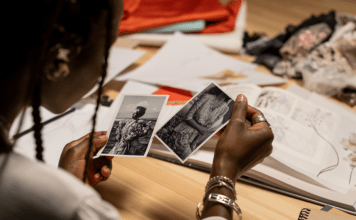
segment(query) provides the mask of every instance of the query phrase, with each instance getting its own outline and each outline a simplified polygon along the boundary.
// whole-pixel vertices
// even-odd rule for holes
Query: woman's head
[[[77,101],[84,95],[97,83],[101,73],[105,51],[105,42],[108,38],[111,44],[116,40],[118,24],[122,14],[122,0],[104,0],[96,1],[74,0],[40,0],[38,1],[16,1],[9,9],[14,16],[8,30],[7,44],[11,45],[8,49],[9,54],[14,55],[8,57],[8,63],[13,67],[12,72],[8,78],[24,79],[29,85],[21,84],[27,87],[26,91],[32,90],[36,83],[41,86],[41,104],[54,113],[61,113]],[[110,28],[108,29],[107,21],[109,13],[111,14]]]
[[[9,72],[1,81],[0,90],[6,94],[10,93],[13,98],[2,97],[0,111],[11,122],[18,113],[20,109],[30,104],[33,108],[34,134],[36,141],[37,159],[42,160],[41,126],[40,121],[39,106],[42,105],[54,113],[60,113],[66,110],[90,90],[98,81],[100,77],[104,78],[106,74],[107,60],[109,47],[116,39],[118,26],[123,10],[123,0],[100,0],[96,1],[76,0],[43,0],[33,1],[22,0],[18,1],[7,1],[5,8],[10,12],[9,20],[4,28],[6,30],[4,51],[7,56],[5,60]],[[96,111],[93,117],[93,134],[95,125]],[[91,137],[89,146],[93,145]],[[100,98],[101,86],[98,93]],[[103,80],[99,80],[102,86]]]

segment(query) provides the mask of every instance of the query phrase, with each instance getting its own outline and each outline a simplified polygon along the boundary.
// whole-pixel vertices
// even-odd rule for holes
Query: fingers
[[[238,95],[235,102],[233,111],[231,119],[236,120],[234,119],[239,119],[244,122],[247,114],[248,104],[247,99],[244,95],[240,94],[241,95]]]
[[[107,180],[110,177],[112,168],[112,164],[111,160],[110,160],[105,157],[101,157],[96,159],[95,158],[94,165],[96,168],[96,174],[94,175],[94,179],[98,184],[98,182]]]
[[[108,179],[111,174],[111,169],[109,169],[109,167],[105,165],[101,168],[101,174],[104,178]]]
[[[249,105],[247,109],[247,113],[246,115],[248,120],[253,121],[256,117],[260,115],[264,117],[263,113],[260,111],[250,106]],[[269,126],[267,122],[257,122],[259,123],[252,124],[252,126],[248,129],[253,130],[258,130],[264,128],[269,128]]]

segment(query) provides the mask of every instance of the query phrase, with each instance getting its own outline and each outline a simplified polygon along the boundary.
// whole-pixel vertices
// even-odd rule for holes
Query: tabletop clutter
[[[280,174],[277,168],[270,166],[261,167],[250,175],[261,180],[257,173],[267,172],[281,183],[288,183],[291,187],[284,190],[290,191],[299,187],[288,181],[292,179],[304,186],[299,189],[314,191],[304,195],[313,198],[319,198],[355,213],[354,198],[344,194],[356,195],[356,174],[352,177],[356,155],[355,131],[352,126],[336,132],[335,129],[341,124],[356,120],[355,112],[332,103],[321,95],[337,98],[352,107],[356,105],[356,15],[333,12],[310,17],[297,26],[290,25],[280,34],[272,38],[263,33],[245,33],[246,15],[246,0],[231,1],[223,5],[217,0],[184,0],[174,2],[163,0],[124,0],[124,14],[119,28],[120,38],[137,41],[142,45],[163,45],[151,59],[137,68],[122,74],[123,70],[135,62],[144,52],[138,50],[113,47],[110,52],[108,72],[105,84],[111,80],[126,81],[118,97],[113,101],[103,99],[104,104],[98,113],[99,123],[97,129],[107,129],[112,127],[118,110],[117,106],[124,102],[122,92],[132,95],[150,95],[155,94],[172,95],[161,102],[168,106],[162,108],[164,112],[157,121],[157,127],[161,126],[202,90],[212,87],[220,87],[233,99],[238,92],[246,92],[249,102],[259,108],[265,109],[267,118],[276,132],[275,140],[280,147],[290,146],[289,154],[294,150],[302,154],[315,154],[313,160],[319,163],[314,174],[305,174],[307,165],[297,166],[290,166],[282,159],[286,152],[278,151],[279,165],[293,170],[296,175]],[[56,146],[43,152],[45,160],[55,167],[58,163],[61,147],[89,132],[91,115],[93,108],[90,104],[82,106],[77,105],[74,112],[44,127],[44,142],[51,140]],[[345,174],[323,174],[320,179],[320,166],[326,166],[317,155],[322,147],[327,146],[330,163],[334,148],[341,165],[345,167]],[[312,149],[306,145],[304,152],[285,139],[295,128],[301,128],[305,134],[299,133],[300,137],[295,143],[304,144],[313,137],[318,149]],[[211,150],[203,148],[191,157],[200,163],[194,165],[209,167]],[[303,88],[294,86],[287,92],[276,88],[255,86],[277,85],[284,83],[289,79],[303,80]],[[15,150],[27,156],[33,153],[29,153],[32,136],[27,135],[19,139]],[[253,63],[244,62],[230,57],[218,51],[233,53],[242,55],[246,54],[255,56]],[[273,76],[256,70],[257,64],[266,66],[273,74]],[[169,158],[168,154],[159,147],[153,150],[158,156]],[[56,116],[42,108],[43,121]],[[315,124],[304,122],[312,111]],[[341,184],[333,181],[328,182],[329,177],[346,180]],[[305,158],[300,159],[297,152],[293,161],[307,163]],[[24,120],[23,129],[30,128],[33,122]],[[332,144],[332,148],[323,141],[324,137],[329,137]],[[93,97],[94,89],[83,98]],[[311,135],[319,125],[320,133]],[[345,112],[341,118],[336,112]],[[304,180],[298,179],[302,173]],[[208,159],[201,157],[208,154]],[[321,190],[320,185],[327,186]],[[188,161],[180,159],[180,163]],[[27,109],[26,114],[32,112]],[[14,134],[14,127],[10,133]]]
[[[356,33],[355,29],[356,23],[356,15],[351,14],[339,13],[332,11],[326,14],[312,16],[296,26],[288,25],[283,33],[271,38],[262,33],[255,33],[251,35],[244,31],[246,20],[246,14],[245,10],[246,1],[239,0],[230,2],[223,6],[218,0],[198,1],[182,1],[178,4],[172,6],[166,1],[154,1],[143,0],[139,1],[127,1],[124,16],[119,29],[120,34],[131,39],[138,39],[143,45],[157,45],[153,37],[161,38],[161,35],[169,35],[176,30],[186,33],[219,50],[225,51],[225,48],[219,40],[222,36],[226,37],[230,33],[240,32],[240,35],[234,35],[234,41],[240,41],[241,45],[236,48],[235,53],[246,54],[257,56],[254,63],[264,65],[278,76],[303,80],[304,87],[311,91],[337,98],[351,106],[356,105]],[[208,40],[198,38],[207,37],[212,34],[216,37]],[[210,41],[218,41],[215,45]]]

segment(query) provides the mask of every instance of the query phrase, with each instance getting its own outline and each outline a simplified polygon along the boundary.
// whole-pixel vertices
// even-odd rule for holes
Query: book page
[[[326,167],[335,165],[333,169],[322,173],[319,177],[325,179],[336,179],[340,182],[345,183],[349,186],[350,189],[356,187],[356,172],[354,168],[356,167],[356,112],[341,105],[320,95],[314,93],[310,96],[309,101],[318,104],[319,106],[323,106],[328,107],[338,113],[340,119],[338,122],[337,129],[334,130],[334,135],[330,137],[326,135],[322,135],[330,142],[329,148],[333,148],[334,150],[332,155],[332,159],[328,160],[324,166]]]
[[[355,186],[352,176],[353,169],[352,162],[355,156],[352,150],[343,150],[342,144],[347,145],[353,145],[352,141],[353,135],[352,131],[356,131],[355,123],[350,123],[351,118],[341,119],[341,115],[328,109],[315,104],[316,100],[315,96],[311,95],[311,101],[303,99],[280,89],[267,87],[262,89],[260,96],[257,99],[255,106],[263,112],[271,125],[275,136],[274,144],[275,148],[274,156],[279,160],[298,170],[304,171],[314,178],[321,180],[326,181],[345,189]]]
[[[261,90],[261,91],[255,103],[254,107],[258,108],[263,108],[270,109],[272,110],[288,117],[292,114],[292,111],[295,106],[297,101],[299,98],[293,94],[289,93],[282,89],[271,87],[266,87]]]
[[[253,84],[236,84],[232,85],[229,85],[220,87],[231,97],[231,98],[235,100],[239,94],[242,94],[246,96],[248,100],[249,105],[254,106],[256,102],[256,101],[260,94],[262,90],[263,89],[258,86]]]
[[[345,181],[341,181],[337,178],[329,179],[321,178],[320,173],[328,164],[335,163],[334,150],[330,147],[328,147],[328,142],[312,128],[304,125],[301,123],[281,114],[269,109],[260,109],[264,114],[271,125],[275,138],[273,143],[274,149],[271,155],[274,158],[299,172],[301,172],[315,180],[320,182],[324,185],[333,190],[343,193],[347,192],[348,186]]]

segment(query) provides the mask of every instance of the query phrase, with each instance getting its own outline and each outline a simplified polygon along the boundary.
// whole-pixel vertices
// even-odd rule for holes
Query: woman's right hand
[[[224,176],[230,178],[235,183],[238,178],[255,165],[263,161],[264,158],[271,154],[272,150],[273,133],[266,122],[259,122],[252,125],[247,121],[250,121],[259,115],[264,115],[259,111],[249,106],[248,105],[246,96],[240,95],[236,99],[233,112],[230,121],[220,136],[215,152],[212,169],[211,177],[220,176]],[[232,209],[219,203],[211,202],[206,200],[202,214],[202,218],[213,216],[220,216],[228,219],[232,219]],[[223,187],[221,188],[214,188],[207,193],[221,193],[233,199],[233,193],[228,189]]]
[[[272,143],[274,136],[269,126],[266,122],[261,122],[251,125],[245,121],[250,121],[259,115],[263,115],[260,111],[249,106],[246,97],[243,95],[239,95],[236,100],[232,116],[230,121],[222,133],[219,139],[215,152],[211,176],[226,176],[235,181],[248,170],[257,164],[263,161],[263,159],[271,154],[272,150]]]

